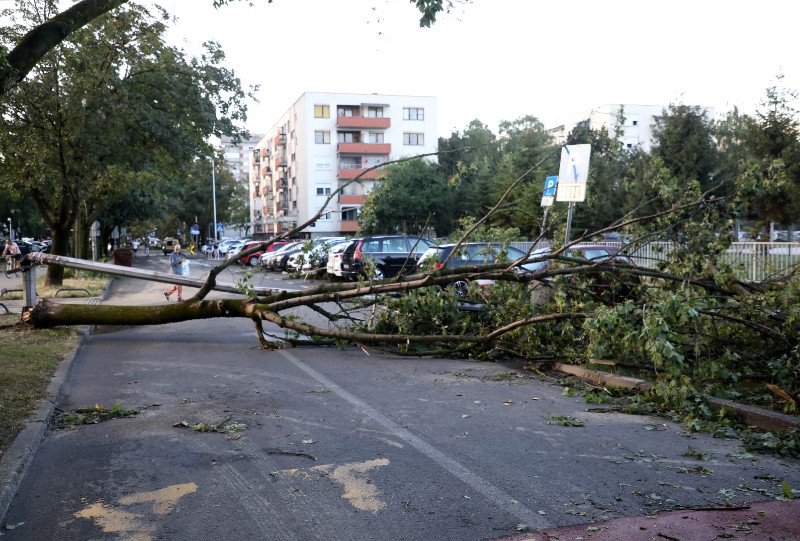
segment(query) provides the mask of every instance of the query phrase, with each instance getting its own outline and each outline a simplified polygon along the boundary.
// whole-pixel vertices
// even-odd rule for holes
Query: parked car
[[[260,262],[262,267],[269,271],[283,270],[285,267],[286,260],[290,254],[302,249],[302,248],[306,241],[295,241],[281,247],[273,252],[265,252],[260,258]]]
[[[170,237],[168,237],[163,240],[161,248],[163,253],[165,256],[169,255],[173,252],[173,248],[175,244],[179,244],[180,243],[178,239]]]
[[[417,268],[421,271],[470,266],[488,265],[501,262],[512,262],[526,257],[527,253],[512,246],[505,246],[501,243],[483,242],[470,242],[458,245],[455,243],[435,245],[428,248],[419,259]],[[455,289],[456,294],[460,297],[467,296],[470,280],[458,278],[447,285]],[[544,269],[547,265],[548,261],[527,263],[516,267],[517,272],[534,272]],[[479,286],[484,287],[491,285],[494,281],[487,279],[474,280]],[[546,253],[541,249],[535,251],[530,257]]]
[[[331,277],[341,278],[342,276],[341,265],[344,252],[349,245],[360,239],[354,240],[345,240],[344,242],[338,243],[332,246],[328,255],[326,270],[327,274]]]
[[[417,260],[434,242],[428,239],[401,235],[365,236],[356,242],[348,246],[343,253],[341,268],[342,276],[352,280],[365,275],[368,268],[372,268],[370,277],[378,280],[395,276],[401,273],[413,272],[416,268]]]
[[[23,256],[29,253],[43,252],[48,250],[42,243],[32,240],[18,239],[14,241],[17,245],[19,247],[20,253]]]
[[[314,245],[309,252],[301,268],[302,272],[313,273],[320,275],[326,273],[329,255],[333,248],[342,244],[346,244],[348,240],[342,237],[332,237],[328,238],[316,239]]]
[[[236,256],[246,243],[243,241],[234,241],[226,246],[225,252],[220,252],[224,254],[226,259],[230,259]]]
[[[256,266],[260,264],[260,257],[266,252],[273,252],[279,248],[289,243],[291,241],[277,241],[268,246],[266,250],[261,250],[257,251],[252,254],[242,257],[239,261],[240,264],[245,265]],[[267,241],[260,240],[262,241],[252,241],[245,244],[240,251],[246,251]]]
[[[640,276],[633,274],[623,274],[613,277],[608,272],[596,271],[591,271],[584,274],[587,288],[607,301],[613,302],[630,296],[635,292],[635,287],[641,283]],[[570,258],[585,260],[589,263],[603,263],[607,262],[612,265],[621,264],[636,267],[634,260],[629,256],[621,252],[619,247],[608,245],[576,245],[569,248],[563,255]],[[553,260],[546,262],[550,265],[555,264]],[[573,281],[577,281],[576,277],[569,277]]]

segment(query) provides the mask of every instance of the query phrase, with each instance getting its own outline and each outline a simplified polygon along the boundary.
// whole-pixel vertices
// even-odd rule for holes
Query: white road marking
[[[510,513],[534,530],[551,528],[555,525],[538,513],[519,503],[519,499],[513,497],[420,438],[398,424],[359,398],[340,387],[334,382],[315,370],[286,350],[279,350],[279,353],[307,374],[381,425],[390,433],[413,447],[463,482],[494,503],[501,509]]]

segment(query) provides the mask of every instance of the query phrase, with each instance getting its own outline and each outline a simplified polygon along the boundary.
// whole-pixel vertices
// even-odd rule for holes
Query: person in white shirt
[[[13,258],[15,268],[19,267],[19,262],[22,258],[21,252],[18,246],[10,237],[6,239],[5,247],[2,253],[2,257],[9,257]]]

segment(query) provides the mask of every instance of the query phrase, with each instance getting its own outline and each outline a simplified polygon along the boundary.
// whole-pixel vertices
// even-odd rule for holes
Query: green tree
[[[453,206],[453,216],[458,217],[466,216],[481,217],[492,202],[483,188],[488,184],[488,180],[494,177],[500,161],[500,154],[496,135],[477,119],[470,122],[467,128],[462,132],[453,132],[449,138],[439,138],[439,166],[448,183],[454,189]]]
[[[660,159],[673,175],[686,181],[697,180],[703,190],[708,190],[715,182],[715,176],[718,166],[718,151],[713,138],[713,119],[708,119],[706,111],[697,106],[679,105],[670,104],[663,112],[661,117],[657,118],[653,133],[653,141],[652,154]]]
[[[206,53],[199,59],[187,58],[183,52],[164,44],[166,13],[159,9],[156,16],[133,3],[71,35],[36,67],[31,76],[4,97],[3,112],[9,129],[0,134],[0,171],[19,191],[31,198],[52,234],[54,254],[67,254],[71,229],[75,253],[82,255],[89,225],[110,205],[124,198],[131,187],[165,192],[163,184],[196,156],[208,154],[207,137],[213,134],[241,132],[235,125],[245,120],[244,94],[236,77],[221,65],[225,56],[215,43],[206,44]],[[44,0],[32,6],[20,1],[20,24],[13,29],[19,35],[25,34],[25,25],[38,24],[55,10],[55,1]],[[49,267],[48,282],[61,283],[61,269]]]
[[[482,177],[478,186],[481,193],[485,195],[487,202],[496,202],[514,182],[521,178],[522,180],[505,200],[503,205],[488,219],[489,225],[505,229],[517,228],[527,236],[537,236],[540,231],[543,214],[541,203],[541,196],[546,176],[557,173],[559,161],[558,148],[554,143],[539,119],[533,116],[527,115],[512,121],[504,121],[500,123],[500,136],[501,160],[493,177]]]
[[[782,76],[778,75],[778,83],[766,89],[766,95],[756,112],[755,117],[746,119],[743,134],[744,142],[751,154],[751,160],[743,163],[738,178],[738,185],[749,204],[749,215],[761,221],[766,228],[770,222],[788,224],[800,218],[800,145],[797,114],[794,104],[797,98],[796,91],[781,87]]]
[[[452,206],[452,191],[436,165],[421,159],[396,164],[388,168],[386,177],[378,182],[367,198],[359,221],[361,230],[366,233],[400,233],[417,234],[429,227],[434,229],[437,235],[446,235],[453,227],[451,210]]]

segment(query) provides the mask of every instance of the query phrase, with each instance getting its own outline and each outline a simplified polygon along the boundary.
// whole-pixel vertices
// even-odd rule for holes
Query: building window
[[[338,132],[337,137],[339,143],[361,143],[360,132]]]
[[[359,210],[361,209],[355,208],[351,208],[346,210],[342,210],[341,215],[341,220],[346,221],[357,221],[359,217]]]
[[[339,163],[339,169],[361,169],[361,157],[341,157]]]
[[[424,133],[403,133],[403,144],[406,145],[419,146],[424,145]]]
[[[403,108],[403,120],[417,120],[421,121],[424,120],[424,108]]]
[[[356,109],[352,107],[348,106],[340,106],[337,110],[337,115],[340,117],[348,117],[361,116],[356,114]]]
[[[319,184],[316,188],[316,195],[321,196],[326,196],[330,195],[331,191],[331,190],[330,186],[320,185]]]
[[[315,118],[330,118],[330,105],[314,105],[314,114]]]
[[[384,133],[382,132],[369,132],[369,143],[376,144],[383,144],[384,142]]]
[[[330,144],[330,131],[315,131],[315,144]]]
[[[372,118],[383,118],[384,116],[384,109],[381,107],[368,107],[366,113],[367,111],[367,117]]]

